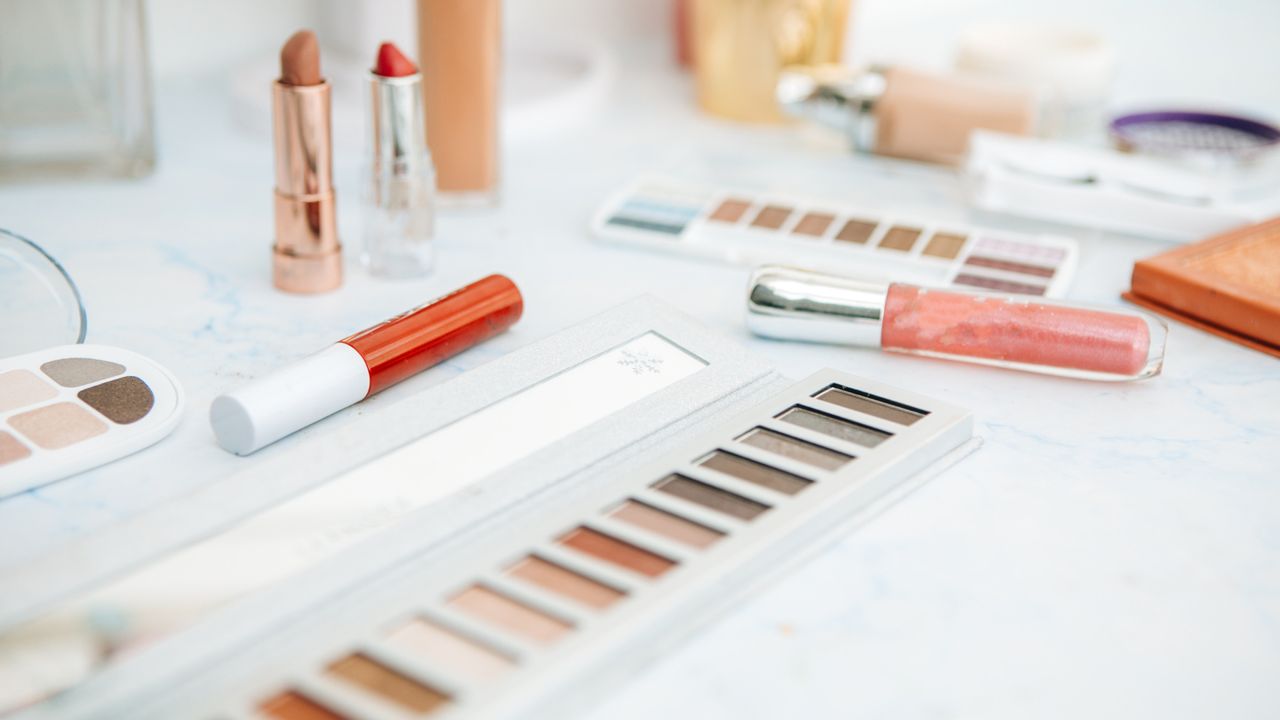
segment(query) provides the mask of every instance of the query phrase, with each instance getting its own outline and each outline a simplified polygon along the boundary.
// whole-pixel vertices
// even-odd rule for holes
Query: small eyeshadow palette
[[[0,498],[100,465],[153,444],[172,431],[180,417],[183,400],[179,384],[166,369],[140,355],[113,347],[90,345],[65,345],[0,360]]]
[[[388,718],[412,716],[561,717],[596,699],[748,591],[830,537],[881,510],[976,446],[971,413],[914,393],[830,370],[792,384],[764,363],[659,303],[643,298],[386,408],[357,445],[306,432],[280,463],[295,462],[297,452],[313,453],[337,473],[306,491],[231,525],[214,521],[206,538],[51,609],[0,634],[0,643],[19,637],[68,640],[109,607],[113,617],[169,616],[196,604],[209,606],[202,617],[177,627],[112,625],[112,661],[58,699],[51,712],[139,718]],[[180,588],[195,567],[203,576],[201,596],[179,593],[165,606],[166,590]],[[0,664],[11,685],[24,683],[24,668]],[[120,640],[136,629],[148,642],[121,648]],[[241,494],[237,477],[208,492]],[[53,657],[32,652],[37,677]],[[234,597],[208,597],[229,587],[245,591]]]
[[[1066,293],[1077,265],[1078,245],[1073,239],[1060,236],[985,229],[892,216],[818,201],[721,188],[706,188],[657,179],[638,183],[608,201],[592,220],[592,233],[602,241],[744,265],[785,264],[850,275],[932,286],[951,286],[1036,296],[1061,297]]]

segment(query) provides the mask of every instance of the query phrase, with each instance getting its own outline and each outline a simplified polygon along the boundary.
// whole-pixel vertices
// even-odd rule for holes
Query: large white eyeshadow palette
[[[643,180],[609,200],[592,220],[592,233],[602,241],[744,265],[787,264],[814,269],[933,286],[950,286],[1036,296],[1059,297],[1066,294],[1077,264],[1078,244],[1069,237],[978,228],[897,216],[810,199],[727,188],[704,187],[661,179]]]
[[[182,396],[179,384],[167,370],[143,356],[113,347],[90,345],[65,345],[0,360],[0,498],[113,460],[153,444],[171,431],[180,419]]]
[[[558,500],[528,506],[519,518],[441,556],[428,552],[280,630],[276,627],[139,717],[191,716],[301,719],[384,718],[469,715],[558,717],[577,706],[586,687],[625,676],[618,663],[641,663],[664,645],[659,638],[679,639],[764,575],[776,571],[804,545],[812,545],[929,474],[973,440],[970,412],[875,382],[828,370],[798,383],[671,452],[627,470],[603,468],[612,478],[569,503]]]

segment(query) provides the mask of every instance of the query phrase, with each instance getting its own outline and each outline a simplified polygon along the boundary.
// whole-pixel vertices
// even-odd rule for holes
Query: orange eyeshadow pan
[[[795,227],[792,232],[796,234],[814,236],[821,236],[830,226],[834,220],[834,216],[830,214],[812,212],[805,215]]]
[[[656,577],[665,573],[675,565],[674,561],[613,537],[585,527],[580,527],[559,538],[558,542],[563,545],[634,572],[650,577]]]

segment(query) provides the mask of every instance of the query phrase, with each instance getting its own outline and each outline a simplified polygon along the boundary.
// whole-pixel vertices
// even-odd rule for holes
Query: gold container
[[[774,95],[781,68],[794,65],[809,66],[836,63],[841,60],[851,0],[693,0],[694,61],[699,105],[707,112],[732,119],[750,122],[779,123],[785,120]]]

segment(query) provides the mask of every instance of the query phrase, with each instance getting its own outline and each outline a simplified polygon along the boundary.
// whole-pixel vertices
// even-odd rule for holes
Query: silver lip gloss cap
[[[849,137],[854,149],[860,152],[874,152],[877,131],[876,106],[886,87],[886,69],[877,65],[860,69],[832,65],[808,68],[800,67],[783,69],[774,92],[779,105],[786,114],[841,131]]]
[[[746,324],[757,335],[780,339],[879,347],[887,292],[887,285],[783,266],[764,266],[753,271],[748,286]]]

